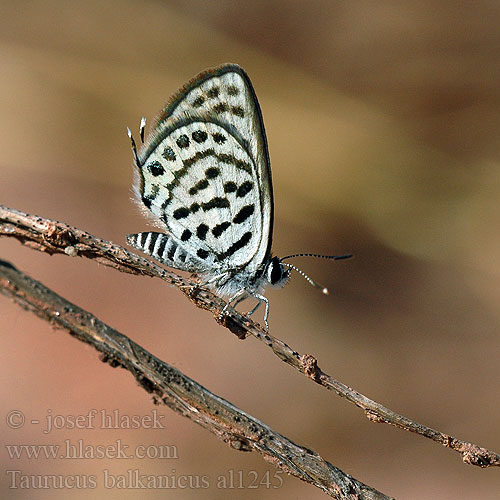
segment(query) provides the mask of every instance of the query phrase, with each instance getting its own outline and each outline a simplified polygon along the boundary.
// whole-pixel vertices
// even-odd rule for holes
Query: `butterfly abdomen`
[[[185,251],[183,247],[177,244],[168,234],[156,232],[140,232],[142,233],[131,234],[127,235],[127,242],[132,246],[153,257],[157,260],[169,266],[184,270],[195,272],[203,268],[201,264]]]

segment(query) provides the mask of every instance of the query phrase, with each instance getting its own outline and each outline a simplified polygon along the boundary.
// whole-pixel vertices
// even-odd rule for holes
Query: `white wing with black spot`
[[[214,275],[228,272],[244,274],[250,278],[256,274],[269,259],[273,224],[273,204],[270,168],[265,133],[259,106],[248,76],[241,68],[235,65],[227,65],[199,74],[173,97],[158,118],[145,143],[138,152],[138,165],[139,180],[136,190],[140,201],[168,231],[168,242],[153,233],[141,233],[130,237],[129,242],[158,258],[160,248],[166,264],[191,271],[210,273]]]

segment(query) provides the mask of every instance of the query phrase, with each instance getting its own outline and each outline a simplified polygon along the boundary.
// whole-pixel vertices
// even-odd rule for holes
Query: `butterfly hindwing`
[[[272,191],[266,141],[259,106],[249,80],[242,69],[234,65],[227,65],[201,74],[189,83],[173,98],[159,117],[146,142],[139,152],[140,183],[137,188],[142,202],[165,226],[172,240],[199,261],[199,267],[223,271],[246,267],[249,273],[255,272],[269,254],[272,230]]]
[[[164,138],[140,168],[142,201],[165,226],[172,237],[210,268],[218,268],[222,271],[246,265],[259,250],[262,238],[263,217],[255,163],[237,139],[221,125],[205,121],[186,121],[174,124],[172,130],[167,130]]]

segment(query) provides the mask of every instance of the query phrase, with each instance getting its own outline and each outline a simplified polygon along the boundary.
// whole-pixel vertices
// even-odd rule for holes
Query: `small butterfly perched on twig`
[[[298,272],[311,284],[327,294],[328,290],[318,284],[294,266],[284,261],[293,257],[310,256],[332,259],[345,259],[352,255],[330,256],[311,254],[295,254],[280,258],[271,256],[273,221],[273,195],[269,155],[261,111],[250,79],[242,68],[232,63],[201,72],[173,96],[162,111],[145,141],[145,118],[141,119],[140,132],[141,144],[138,150],[129,128],[128,134],[132,143],[136,177],[134,192],[139,206],[165,232],[143,232],[126,236],[128,243],[170,267],[199,274],[204,283],[221,295],[231,297],[223,311],[249,297],[257,298],[257,304],[247,315],[251,315],[261,303],[265,303],[264,321],[268,329],[269,302],[262,293],[267,285],[281,288],[288,280],[292,269]]]

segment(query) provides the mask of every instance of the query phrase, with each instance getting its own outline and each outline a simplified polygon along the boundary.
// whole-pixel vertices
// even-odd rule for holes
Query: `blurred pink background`
[[[333,291],[326,298],[296,275],[283,291],[269,291],[271,332],[301,352],[316,355],[323,370],[390,408],[451,435],[500,452],[500,167],[499,4],[490,2],[333,2],[325,0],[252,2],[150,1],[0,2],[0,124],[1,158],[0,204],[65,222],[122,245],[125,234],[150,228],[131,202],[132,159],[125,126],[136,129],[143,114],[151,120],[171,94],[200,70],[226,62],[240,63],[251,77],[263,111],[271,155],[275,193],[275,255],[298,252],[355,253],[355,260],[336,263],[303,259],[295,263]],[[161,281],[129,276],[81,259],[43,255],[3,237],[0,256],[138,342],[147,349],[296,442],[313,449],[347,473],[397,499],[499,499],[499,469],[483,470],[462,464],[459,455],[425,439],[387,426],[369,423],[361,411],[299,375],[252,338],[241,342]],[[323,492],[284,474],[281,488],[248,488],[254,470],[259,479],[276,471],[258,455],[238,453],[201,428],[163,407],[155,407],[126,371],[101,364],[96,352],[0,297],[2,405],[2,442],[7,445],[84,443],[90,445],[172,445],[179,452],[176,459],[15,459],[2,447],[2,469],[29,475],[96,476],[97,488],[59,489],[13,488],[12,473],[1,473],[1,498],[152,499],[321,499]],[[163,415],[164,429],[61,429],[43,433],[47,415],[87,415],[91,409],[128,415]],[[209,488],[135,489],[105,488],[103,471],[118,475],[137,469],[141,474],[209,476]],[[217,488],[217,476],[242,471],[245,489]],[[15,409],[27,418],[22,429],[9,428],[5,417]]]

